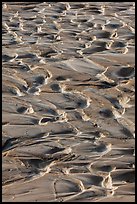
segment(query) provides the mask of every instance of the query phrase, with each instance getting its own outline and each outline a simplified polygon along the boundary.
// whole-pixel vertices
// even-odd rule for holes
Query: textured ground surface
[[[134,40],[135,28],[135,4],[131,2],[83,2],[57,2],[8,2],[3,4],[2,13],[2,141],[3,171],[2,175],[3,185],[2,196],[4,202],[35,202],[39,201],[58,202],[105,202],[117,202],[134,201],[134,181],[135,131],[135,104],[134,95],[135,91],[134,84],[135,58],[134,54],[135,44]]]

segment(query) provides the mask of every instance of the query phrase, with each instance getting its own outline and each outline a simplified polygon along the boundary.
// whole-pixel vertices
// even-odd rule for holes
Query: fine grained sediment
[[[46,202],[114,202],[134,202],[135,196],[135,158],[135,80],[135,2],[127,2],[80,2],[3,2],[2,7],[2,158],[2,196],[3,202],[35,202],[39,201]]]

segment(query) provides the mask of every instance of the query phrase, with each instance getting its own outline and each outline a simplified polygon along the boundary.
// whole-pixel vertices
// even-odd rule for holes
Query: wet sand
[[[3,202],[83,202],[135,202],[135,197],[135,38],[135,2],[129,2],[49,2],[8,2],[2,4],[2,160],[2,198]]]

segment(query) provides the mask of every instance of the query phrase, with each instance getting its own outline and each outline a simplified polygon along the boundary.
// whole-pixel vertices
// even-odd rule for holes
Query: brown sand
[[[3,183],[2,197],[4,202],[35,202],[39,201],[56,202],[135,202],[135,185],[134,174],[135,152],[135,101],[134,97],[135,89],[134,77],[135,69],[135,56],[134,52],[135,46],[134,38],[135,30],[135,4],[130,2],[79,2],[11,2],[3,3],[2,16],[2,105],[2,143],[3,149],[2,153],[3,159],[2,165],[3,169],[2,177]]]

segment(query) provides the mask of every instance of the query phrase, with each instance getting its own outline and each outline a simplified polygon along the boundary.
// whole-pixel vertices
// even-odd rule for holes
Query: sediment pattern
[[[123,202],[128,200],[134,201],[134,183],[135,129],[135,98],[134,78],[135,70],[135,58],[134,54],[135,44],[134,38],[135,32],[135,3],[130,2],[19,2],[8,2],[2,4],[2,152],[3,160],[2,164],[3,172],[2,176],[3,188],[2,194],[3,202],[35,202],[39,201],[58,202],[91,202],[116,201]]]

